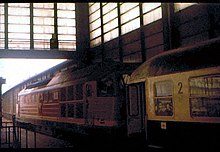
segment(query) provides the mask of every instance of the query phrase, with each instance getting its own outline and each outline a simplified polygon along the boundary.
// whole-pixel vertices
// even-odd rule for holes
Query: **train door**
[[[142,83],[138,83],[132,84],[127,87],[127,132],[128,136],[134,135],[137,134],[141,134],[145,133],[145,121],[146,109],[145,104],[146,106],[145,99],[145,87],[143,81]]]

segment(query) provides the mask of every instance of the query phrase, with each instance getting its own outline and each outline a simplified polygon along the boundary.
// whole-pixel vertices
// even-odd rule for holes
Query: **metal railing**
[[[0,148],[29,148],[29,137],[30,137],[28,133],[31,132],[33,132],[34,136],[33,135],[34,146],[31,148],[36,148],[36,131],[35,126],[29,123],[20,123],[16,122],[15,116],[13,114],[12,119],[12,121],[6,121],[2,122],[1,127],[0,125],[1,130],[0,137]],[[24,144],[25,142],[25,146]]]

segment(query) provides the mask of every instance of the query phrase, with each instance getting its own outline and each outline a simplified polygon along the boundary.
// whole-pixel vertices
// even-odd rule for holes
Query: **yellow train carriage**
[[[212,39],[198,45],[194,45],[190,47],[181,48],[165,52],[156,56],[140,65],[127,79],[127,132],[128,136],[142,136],[148,143],[148,144],[166,147],[189,147],[193,146],[197,148],[204,146],[213,147],[218,147],[218,143],[220,139],[220,62],[219,57],[220,39]]]
[[[147,101],[148,120],[173,121],[197,122],[212,123],[220,123],[220,67],[213,67],[209,68],[201,69],[187,72],[182,72],[174,74],[162,75],[164,76],[149,77],[147,80]]]

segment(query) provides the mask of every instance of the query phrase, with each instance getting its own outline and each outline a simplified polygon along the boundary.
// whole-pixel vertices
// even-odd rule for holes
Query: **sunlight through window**
[[[1,59],[0,62],[0,72],[1,70],[0,77],[6,78],[6,85],[5,83],[2,87],[3,93],[9,89],[25,80],[42,72],[52,67],[65,61],[67,61],[64,59]]]

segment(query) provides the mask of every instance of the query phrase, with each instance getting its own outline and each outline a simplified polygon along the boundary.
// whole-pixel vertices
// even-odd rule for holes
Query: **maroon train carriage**
[[[124,76],[131,73],[137,66],[137,64],[124,64],[112,62],[98,63],[90,66],[80,67],[76,67],[59,71],[49,80],[45,80],[28,86],[18,94],[19,98],[16,106],[17,106],[16,116],[18,122],[26,122],[36,125],[38,131],[55,136],[69,132],[79,134],[101,136],[106,134],[110,135],[126,135],[126,122],[125,87]]]

